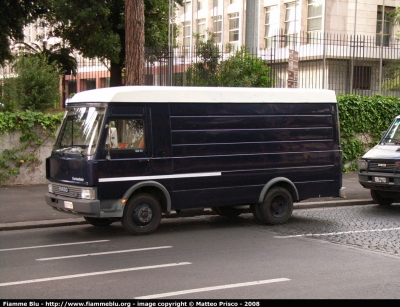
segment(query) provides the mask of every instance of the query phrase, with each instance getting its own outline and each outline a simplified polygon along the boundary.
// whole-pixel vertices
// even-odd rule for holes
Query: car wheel
[[[125,230],[133,234],[149,234],[155,231],[159,225],[162,217],[162,213],[159,201],[153,196],[149,194],[141,194],[129,199],[125,207],[123,216],[121,221],[123,226]]]
[[[280,187],[276,187],[269,190],[264,199],[263,203],[258,203],[251,206],[253,214],[256,220],[261,223],[265,224],[276,225],[283,224],[287,222],[291,216],[293,211],[293,201],[291,195],[287,189]]]
[[[391,205],[395,200],[395,198],[391,198],[383,197],[379,194],[380,193],[374,190],[371,190],[371,196],[374,202],[380,205],[385,206]]]

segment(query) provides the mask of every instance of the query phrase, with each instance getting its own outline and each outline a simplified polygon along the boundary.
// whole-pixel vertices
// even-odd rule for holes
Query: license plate
[[[73,209],[73,203],[69,201],[64,201],[64,207],[68,209]]]
[[[387,181],[385,177],[374,177],[374,182],[384,183],[388,182]]]

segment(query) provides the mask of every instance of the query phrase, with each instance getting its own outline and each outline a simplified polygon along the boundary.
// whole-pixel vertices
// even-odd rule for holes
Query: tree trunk
[[[125,5],[125,32],[126,54],[125,66],[126,70],[126,85],[144,85],[144,9],[144,0],[126,0]]]
[[[113,62],[111,62],[110,65],[110,87],[120,86],[123,85],[122,76],[122,69],[121,64]]]

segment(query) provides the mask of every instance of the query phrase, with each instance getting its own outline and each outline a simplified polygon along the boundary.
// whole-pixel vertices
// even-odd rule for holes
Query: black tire
[[[106,227],[110,225],[114,222],[112,219],[106,218],[98,218],[88,217],[84,217],[85,220],[90,224],[97,227]]]
[[[234,208],[230,207],[212,207],[212,211],[217,214],[221,216],[229,217],[233,218],[238,216],[242,213],[240,211]]]
[[[384,197],[379,194],[380,193],[374,190],[370,190],[371,196],[374,202],[382,206],[388,206],[392,204],[395,200],[395,198],[390,198]]]
[[[293,202],[292,197],[288,190],[284,188],[280,187],[276,187],[269,190],[266,195],[263,203],[258,203],[251,206],[252,210],[254,216],[257,221],[263,224],[277,225],[286,223],[292,215],[293,209]]]
[[[161,207],[159,201],[153,196],[149,194],[140,194],[130,199],[125,206],[124,213],[121,221],[123,226],[125,230],[133,234],[149,234],[155,231],[159,225],[161,220],[162,214]]]

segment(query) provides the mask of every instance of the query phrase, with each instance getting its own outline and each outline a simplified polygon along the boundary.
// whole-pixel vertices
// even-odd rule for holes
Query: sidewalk
[[[48,206],[45,201],[44,195],[47,191],[47,185],[42,185],[20,186],[0,186],[0,230],[9,230],[33,228],[86,224],[88,223],[81,217],[57,211]],[[311,199],[300,202],[294,204],[294,208],[298,209],[339,206],[360,205],[372,204],[373,202],[370,195],[370,191],[362,187],[358,182],[357,172],[343,175],[343,187],[346,187],[345,192],[347,198],[323,198]],[[212,214],[211,210],[205,210],[203,214]]]

